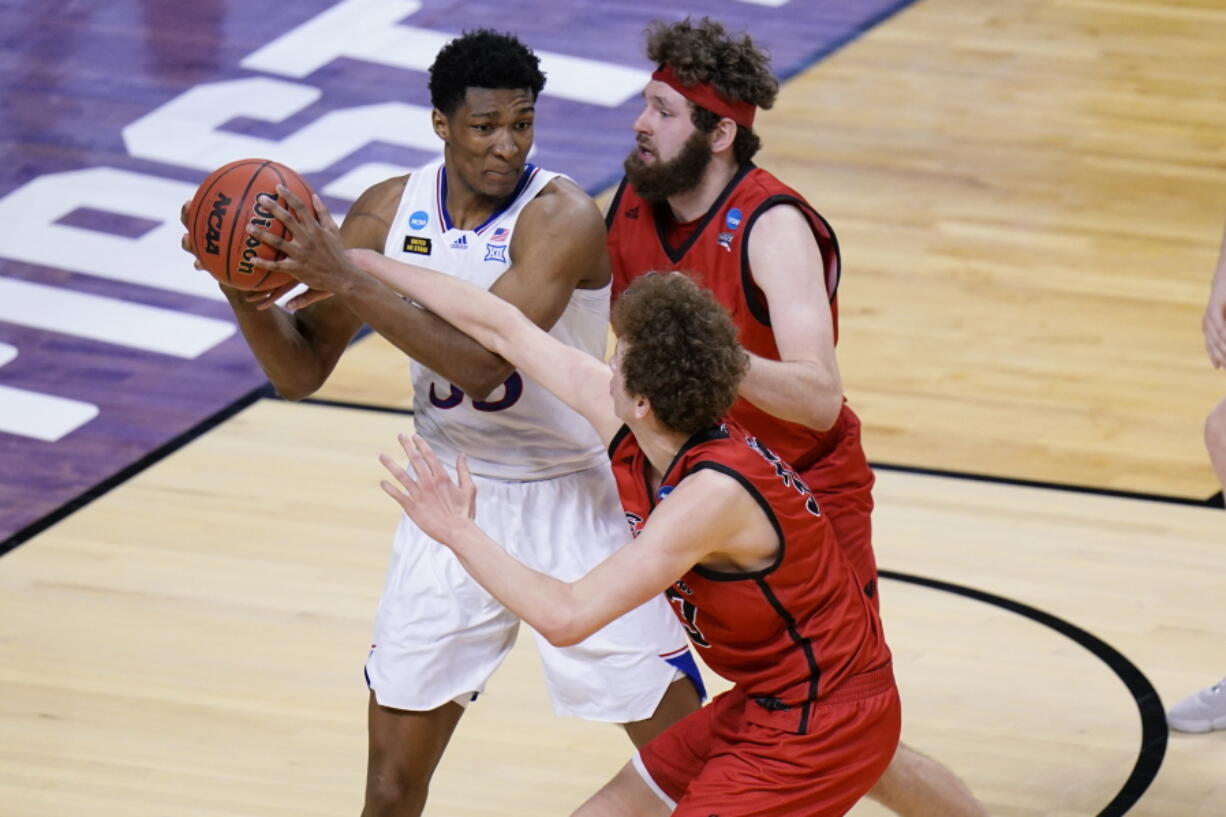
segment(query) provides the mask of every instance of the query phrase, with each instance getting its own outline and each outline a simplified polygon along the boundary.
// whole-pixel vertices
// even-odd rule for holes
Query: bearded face
[[[705,171],[713,157],[709,134],[695,130],[684,143],[678,155],[667,161],[661,159],[648,139],[642,133],[638,137],[636,147],[626,158],[623,166],[628,179],[640,196],[653,203],[664,201],[669,197],[695,189],[701,181]]]

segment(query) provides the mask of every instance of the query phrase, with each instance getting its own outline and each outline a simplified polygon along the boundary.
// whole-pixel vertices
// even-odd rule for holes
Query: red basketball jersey
[[[835,337],[838,330],[836,293],[840,272],[840,257],[836,238],[829,224],[795,191],[766,171],[751,164],[744,165],[681,245],[671,247],[666,236],[671,217],[666,203],[654,205],[641,198],[624,178],[608,212],[608,248],[613,270],[613,295],[614,301],[635,279],[649,272],[682,270],[710,290],[731,315],[738,328],[742,345],[754,354],[776,361],[779,357],[765,296],[754,282],[748,256],[748,237],[758,218],[770,208],[781,205],[795,206],[808,219],[822,255],[824,268],[813,273],[824,278],[834,317]],[[731,416],[801,472],[836,448],[840,435],[852,425],[858,429],[859,421],[845,404],[835,427],[824,433],[778,418],[741,399],[731,409]],[[838,475],[833,482],[848,481],[846,476]],[[854,462],[851,467],[868,467]]]
[[[756,717],[790,731],[807,732],[812,705],[839,690],[850,678],[888,666],[890,659],[878,616],[838,546],[829,525],[801,477],[760,442],[731,422],[694,435],[679,451],[656,491],[649,482],[650,463],[627,427],[610,444],[610,455],[622,502],[633,532],[637,534],[655,507],[689,474],[710,468],[733,477],[756,500],[780,536],[779,554],[773,564],[756,572],[722,572],[696,565],[667,591],[675,611],[710,668],[737,684],[758,704]]]

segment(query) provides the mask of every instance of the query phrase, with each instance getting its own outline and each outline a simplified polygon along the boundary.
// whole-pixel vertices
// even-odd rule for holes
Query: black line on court
[[[243,396],[102,481],[87,489],[71,500],[34,522],[24,527],[0,543],[0,556],[5,555],[33,537],[77,511],[242,411],[261,398],[275,397],[272,386],[266,383],[253,389]]]
[[[880,569],[879,577],[905,582],[952,593],[997,606],[1035,621],[1061,633],[1089,651],[1109,666],[1126,686],[1136,702],[1141,722],[1142,732],[1138,756],[1131,773],[1113,799],[1098,813],[1096,817],[1121,817],[1129,811],[1154,780],[1163,762],[1169,736],[1164,707],[1156,690],[1142,672],[1122,654],[1094,635],[1064,620],[1025,604],[979,590],[943,581]]]
[[[410,416],[415,415],[413,410],[391,406],[316,398],[306,398],[296,402],[304,404],[369,411],[383,413],[389,413]]]
[[[1203,500],[1180,496],[1102,488],[1075,484],[1016,478],[969,472],[923,467],[874,462],[870,463],[873,469],[986,482],[1016,486],[1038,488],[1172,504],[1202,507],[1223,507],[1222,492]]]

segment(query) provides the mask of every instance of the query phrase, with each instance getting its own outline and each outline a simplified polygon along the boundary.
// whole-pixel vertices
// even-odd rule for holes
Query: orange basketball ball
[[[252,265],[252,259],[279,260],[285,256],[246,233],[247,223],[254,223],[278,236],[293,238],[284,226],[260,201],[261,196],[277,197],[276,184],[282,184],[310,207],[312,199],[312,190],[297,173],[280,163],[263,159],[243,159],[228,164],[214,171],[200,185],[188,208],[186,220],[191,248],[203,267],[220,282],[240,290],[270,290],[294,280],[285,273],[265,271]]]

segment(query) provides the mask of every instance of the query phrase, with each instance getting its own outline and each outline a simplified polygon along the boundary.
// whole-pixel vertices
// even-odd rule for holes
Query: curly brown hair
[[[756,45],[748,35],[734,36],[720,23],[705,17],[695,23],[688,18],[672,23],[657,21],[647,31],[646,56],[660,67],[669,65],[685,85],[708,83],[724,98],[750,103],[761,109],[771,109],[777,96],[779,85],[771,70],[768,53]],[[752,129],[738,125],[733,147],[734,156],[739,164],[748,163],[761,147],[761,140]],[[721,118],[705,108],[692,104],[692,122],[701,132],[710,133]]]
[[[618,299],[613,314],[613,325],[622,345],[621,371],[627,392],[648,399],[655,417],[665,428],[688,435],[717,424],[735,402],[738,386],[749,366],[748,356],[738,343],[738,332],[725,308],[715,300],[713,295],[682,273],[647,275],[636,280]]]

